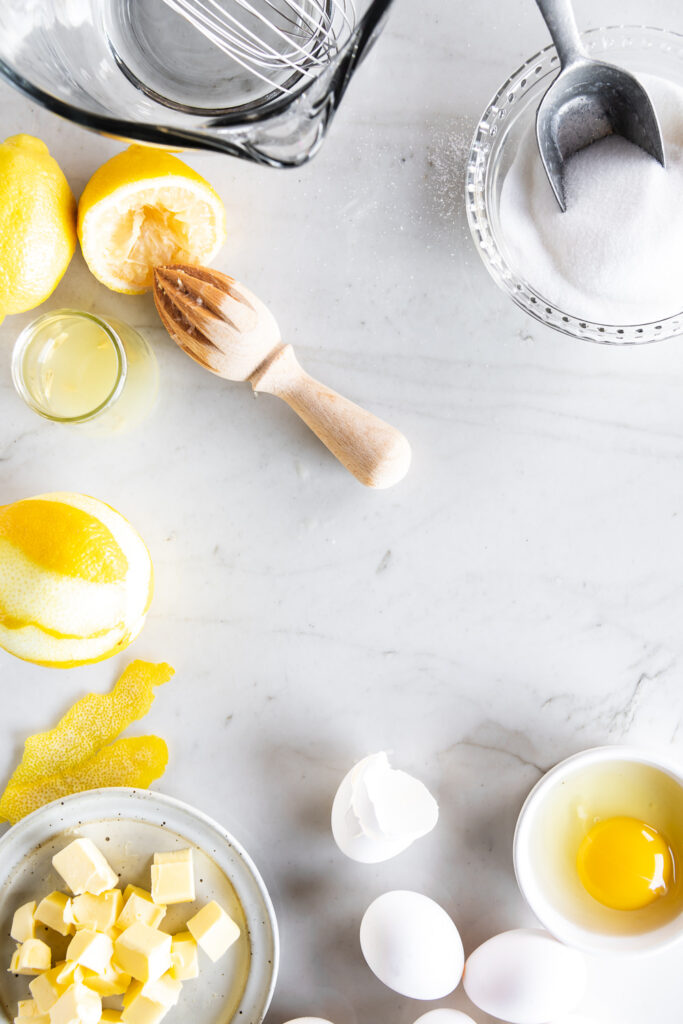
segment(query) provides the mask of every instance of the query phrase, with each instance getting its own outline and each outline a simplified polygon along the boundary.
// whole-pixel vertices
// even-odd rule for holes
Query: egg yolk
[[[577,868],[580,880],[587,892],[604,906],[617,910],[636,910],[645,907],[667,893],[674,876],[674,863],[672,853],[666,841],[655,829],[636,819],[628,817],[615,817],[600,821],[592,827],[580,845],[577,858]]]

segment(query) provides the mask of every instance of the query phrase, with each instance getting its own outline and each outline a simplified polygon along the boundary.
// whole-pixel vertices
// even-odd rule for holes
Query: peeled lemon
[[[211,261],[224,243],[226,235],[225,209],[220,197],[204,178],[176,157],[162,151],[134,144],[101,166],[90,179],[80,199],[78,209],[78,233],[84,257],[94,276],[112,290],[127,293],[140,293],[152,286],[154,267],[166,263],[206,264]]]
[[[73,493],[51,493],[0,507],[0,646],[20,658],[42,665],[66,668],[102,660],[124,650],[141,631],[153,593],[153,570],[150,556],[140,536],[121,514],[97,499]]]
[[[66,178],[42,141],[29,135],[16,135],[5,140],[0,146],[0,322],[5,315],[33,309],[51,294],[64,274],[74,252],[76,240],[76,206]]]

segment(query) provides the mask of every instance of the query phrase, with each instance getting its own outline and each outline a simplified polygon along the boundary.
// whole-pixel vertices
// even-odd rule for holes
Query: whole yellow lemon
[[[0,646],[21,659],[48,666],[66,668],[102,660],[124,650],[142,630],[153,592],[153,570],[150,555],[140,536],[121,514],[97,499],[74,493],[51,493],[0,507]]]
[[[0,146],[0,322],[6,314],[22,312],[36,307],[51,294],[64,274],[75,250],[76,238],[76,210],[74,198],[63,173],[43,142],[31,135],[16,135],[5,140]]]

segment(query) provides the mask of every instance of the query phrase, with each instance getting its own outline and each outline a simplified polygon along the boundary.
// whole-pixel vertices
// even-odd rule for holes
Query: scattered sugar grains
[[[666,169],[638,148],[620,137],[610,136],[582,150],[568,162],[565,173],[567,209],[563,214],[554,198],[538,154],[534,124],[527,130],[503,184],[500,203],[500,223],[513,268],[552,305],[576,317],[608,324],[648,323],[682,312],[683,301],[683,89],[658,77],[641,77],[657,111],[665,140]]]

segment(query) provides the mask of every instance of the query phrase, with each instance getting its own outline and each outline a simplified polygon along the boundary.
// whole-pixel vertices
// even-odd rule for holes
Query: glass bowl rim
[[[247,112],[237,107],[233,113],[225,112],[217,116],[215,112],[207,111],[206,122],[196,128],[138,122],[85,110],[49,93],[29,80],[8,62],[0,57],[0,77],[29,98],[48,110],[87,129],[127,141],[132,140],[165,148],[178,143],[184,148],[215,150],[219,148],[232,153],[228,143],[218,148],[214,138],[215,131],[220,128],[239,130],[266,123],[289,109],[318,79],[305,83],[285,97],[277,96],[259,105],[258,109]],[[393,4],[395,0],[370,0],[368,7],[355,26],[354,30],[329,67],[333,67],[352,48],[357,47],[359,38],[369,37]]]
[[[492,116],[500,111],[500,100],[509,94],[511,86],[524,77],[532,66],[549,57],[557,61],[556,47],[549,44],[528,58],[512,72],[497,90],[478,119],[466,163],[465,202],[468,224],[475,247],[487,271],[501,290],[524,312],[540,323],[572,338],[608,345],[639,345],[667,339],[683,334],[683,300],[681,311],[668,317],[646,323],[602,323],[562,310],[539,292],[512,267],[503,253],[491,225],[486,202],[486,183],[491,163],[491,145],[482,153],[482,136],[490,137],[482,126],[491,124]],[[607,33],[634,32],[670,39],[683,48],[683,32],[644,24],[609,24],[582,31],[581,38],[590,41]],[[492,260],[489,251],[495,249],[496,261]],[[544,313],[553,315],[553,320],[545,317]],[[482,235],[488,242],[482,243]]]

